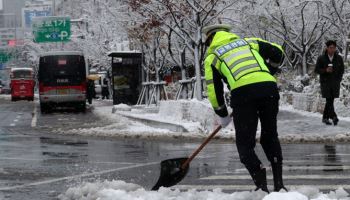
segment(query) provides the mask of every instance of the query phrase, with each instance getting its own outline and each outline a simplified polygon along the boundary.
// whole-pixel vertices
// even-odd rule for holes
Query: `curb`
[[[167,129],[174,132],[181,132],[186,133],[184,132],[189,132],[185,127],[179,124],[176,124],[168,122],[163,122],[156,120],[151,119],[140,116],[137,116],[123,112],[119,112],[117,111],[116,113],[128,118],[131,119],[135,120],[152,127],[154,128]]]

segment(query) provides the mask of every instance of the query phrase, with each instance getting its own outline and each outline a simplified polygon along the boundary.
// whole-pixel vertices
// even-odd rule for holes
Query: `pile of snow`
[[[107,137],[143,137],[147,138],[152,137],[164,137],[169,135],[167,134],[172,134],[179,137],[183,137],[181,133],[173,133],[166,129],[155,128],[151,127],[139,122],[129,119],[117,114],[113,114],[111,111],[111,107],[107,106],[101,107],[95,107],[93,110],[94,113],[101,117],[103,122],[107,124],[96,125],[96,127],[82,128],[71,129],[69,130],[58,129],[55,131],[62,134],[71,135],[98,136]]]
[[[152,117],[163,120],[166,120],[170,122],[176,122],[185,126],[191,132],[195,131],[199,131],[205,133],[209,133],[217,125],[217,117],[214,112],[208,100],[199,101],[194,99],[192,100],[166,101],[160,102],[159,113]]]
[[[345,98],[337,99],[335,101],[335,110],[338,116],[349,117],[350,117],[350,100],[349,96]]]
[[[282,97],[286,94],[291,98],[289,99],[281,98],[282,103],[286,103],[292,105],[295,109],[307,111],[312,112],[317,112],[322,113],[324,108],[325,103],[325,99],[321,97],[321,91],[320,87],[319,78],[314,78],[310,79],[310,77],[293,76],[288,78],[284,77],[280,77],[280,84],[282,91]],[[340,98],[335,99],[335,108],[338,115],[344,117],[350,117],[350,72],[345,72],[341,83],[340,94]]]
[[[0,99],[6,100],[10,100],[11,99],[11,95],[3,94],[1,94],[0,97]]]
[[[346,200],[350,199],[349,195],[345,190],[341,188],[333,192],[333,191],[327,194],[321,193],[317,188],[309,187],[302,187],[294,189],[286,193],[272,193],[268,195],[261,191],[251,191],[228,193],[223,192],[220,188],[210,191],[196,191],[198,190],[181,191],[177,189],[161,188],[157,191],[148,191],[139,185],[123,182],[125,181],[114,180],[116,181],[107,181],[92,183],[85,183],[79,186],[70,188],[64,193],[57,197],[62,200],[96,200],[94,199],[103,200],[210,200],[214,199],[227,200],[309,200],[307,199],[316,200],[332,200],[330,199]]]
[[[177,125],[183,127],[188,133],[187,137],[197,137],[193,135],[200,135],[205,136],[213,130],[218,124],[218,119],[213,110],[208,100],[201,101],[195,100],[179,100],[177,101],[161,101],[159,107],[159,112],[149,112],[147,107],[141,109],[136,107],[129,112],[118,112],[115,114],[120,114],[126,116],[134,118],[156,121],[161,123]],[[232,125],[227,128],[233,128]],[[228,136],[231,137],[232,133]]]
[[[112,112],[115,113],[113,112],[120,111],[131,111],[132,107],[131,109],[131,106],[124,104],[117,104],[119,105],[114,105],[113,108]]]
[[[326,101],[325,100],[320,94],[308,93],[301,93],[290,92],[286,93],[282,93],[281,103],[284,105],[292,105],[294,109],[299,110],[318,113],[323,113]],[[348,97],[343,97],[335,99],[335,110],[338,115],[338,116],[345,117],[350,117],[350,98]]]

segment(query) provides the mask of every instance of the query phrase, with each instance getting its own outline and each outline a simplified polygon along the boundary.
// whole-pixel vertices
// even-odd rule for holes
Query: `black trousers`
[[[104,98],[109,99],[109,92],[107,87],[102,87],[102,99],[106,99]]]
[[[323,119],[332,119],[337,117],[336,112],[335,114],[334,103],[334,98],[326,98],[326,102],[323,114]]]
[[[265,153],[268,159],[271,163],[275,163],[282,164],[282,159],[283,161],[281,146],[278,138],[277,127],[277,115],[279,110],[278,105],[279,98],[275,97],[265,97],[261,98],[247,98],[241,101],[231,104],[233,111],[233,117],[236,133],[236,143],[241,162],[243,163],[250,172],[260,169],[261,163],[255,152],[256,140],[256,136],[258,121],[260,118],[261,126],[261,138],[260,142]]]

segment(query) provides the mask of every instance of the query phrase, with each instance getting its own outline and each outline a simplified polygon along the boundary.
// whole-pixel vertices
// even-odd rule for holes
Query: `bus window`
[[[58,55],[54,56],[48,56],[40,58],[39,71],[39,81],[49,86],[49,85],[53,86],[60,85],[80,85],[84,81],[86,77],[85,66],[85,61],[82,56],[78,55]]]

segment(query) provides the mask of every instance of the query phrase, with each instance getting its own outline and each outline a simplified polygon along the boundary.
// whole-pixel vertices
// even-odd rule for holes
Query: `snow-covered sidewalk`
[[[125,105],[117,105],[113,107],[114,112],[112,114],[112,106],[102,106],[95,102],[93,112],[104,120],[110,121],[110,125],[101,127],[73,129],[65,132],[69,134],[90,135],[96,136],[123,137],[157,138],[161,137],[172,138],[204,138],[218,125],[218,121],[213,111],[208,102],[204,101],[200,102],[195,100],[189,101],[181,100],[183,101],[169,101],[161,102],[160,108],[152,107],[132,107]],[[340,118],[339,126],[328,126],[321,123],[322,114],[296,110],[289,106],[280,106],[280,110],[278,118],[278,126],[279,136],[282,142],[286,143],[319,142],[350,142],[350,117],[346,118]],[[235,133],[233,123],[226,128],[221,130],[217,137],[223,139],[235,139]],[[258,126],[257,134],[257,138],[259,138],[260,131]]]
[[[138,185],[124,182],[125,181],[102,181],[104,182],[89,183],[85,183],[79,186],[70,188],[64,193],[59,196],[59,199],[64,200],[96,200],[94,199],[103,200],[211,200],[215,199],[222,200],[310,200],[349,200],[350,198],[348,193],[341,188],[333,192],[333,191],[327,194],[321,193],[317,188],[309,187],[302,187],[293,189],[287,193],[272,193],[268,195],[266,193],[259,191],[256,192],[252,191],[228,193],[223,192],[221,189],[216,189],[212,191],[199,191],[195,190],[183,191],[166,188],[162,188],[158,191],[148,191]]]

